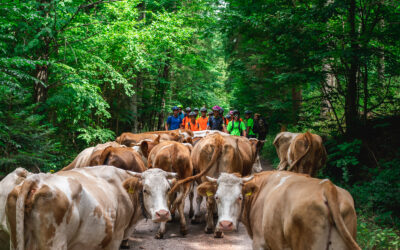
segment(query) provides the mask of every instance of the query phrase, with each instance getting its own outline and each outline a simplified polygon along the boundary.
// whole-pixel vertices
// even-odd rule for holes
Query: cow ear
[[[147,158],[148,156],[148,147],[149,149],[148,141],[142,141],[140,144],[140,149],[143,155]]]
[[[242,191],[244,195],[244,197],[248,197],[253,195],[258,191],[259,187],[253,182],[248,182],[243,185]]]
[[[156,136],[158,137],[152,142],[155,144],[159,144],[160,143],[160,139],[161,135]]]
[[[216,188],[216,183],[208,182],[204,182],[198,186],[197,189],[197,193],[202,196],[208,196],[206,197],[214,196],[216,192],[217,186]]]
[[[140,179],[136,177],[131,177],[133,178],[129,178],[123,182],[123,186],[124,188],[128,193],[128,194],[132,195],[141,191],[142,187],[142,183]]]

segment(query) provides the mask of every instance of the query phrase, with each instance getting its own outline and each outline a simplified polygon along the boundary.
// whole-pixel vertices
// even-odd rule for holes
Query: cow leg
[[[166,231],[166,222],[162,222],[161,221],[160,226],[158,233],[155,235],[155,239],[162,239]]]
[[[205,231],[208,234],[213,233],[214,225],[213,211],[214,205],[214,198],[212,197],[208,197],[207,200],[207,213],[206,218],[207,216],[207,221]]]
[[[194,214],[193,204],[194,194],[194,190],[193,192],[194,187],[194,183],[189,187],[191,187],[190,190],[189,197],[190,205],[189,214],[189,218],[192,218]]]
[[[194,219],[191,220],[191,223],[194,224],[199,224],[201,221],[201,210],[200,212],[201,205],[203,198],[202,196],[197,194],[196,201],[196,207],[197,205],[196,209]]]
[[[186,184],[184,187],[184,189],[181,197],[180,198],[178,208],[180,216],[180,230],[182,235],[186,235],[187,233],[186,221],[184,213],[184,207],[186,198],[191,188],[191,184]]]
[[[168,222],[173,222],[175,217],[176,205],[177,196],[175,192],[174,194],[171,194],[168,199],[168,206],[170,209],[171,216],[171,220]]]

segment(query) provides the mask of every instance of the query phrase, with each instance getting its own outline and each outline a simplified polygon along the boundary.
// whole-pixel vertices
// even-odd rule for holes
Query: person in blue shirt
[[[173,115],[170,115],[167,120],[165,124],[165,130],[174,130],[179,128],[182,122],[182,120],[178,115],[179,111],[178,107],[174,106],[172,109],[173,113]]]

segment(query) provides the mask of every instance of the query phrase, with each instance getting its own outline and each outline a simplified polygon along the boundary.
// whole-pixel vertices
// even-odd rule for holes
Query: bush
[[[389,249],[400,249],[400,240],[399,231],[393,228],[383,228],[378,225],[374,223],[371,217],[366,218],[368,217],[358,214],[357,237],[357,241],[362,249],[380,249],[384,250]]]

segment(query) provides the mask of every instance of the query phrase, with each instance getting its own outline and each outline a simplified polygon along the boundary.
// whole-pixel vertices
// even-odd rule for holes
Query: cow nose
[[[233,223],[231,221],[223,220],[225,221],[221,221],[219,224],[222,230],[227,231],[232,231],[233,229]]]
[[[169,211],[165,210],[162,209],[162,210],[157,211],[156,214],[158,218],[156,219],[164,220],[168,220],[169,218],[168,219],[169,215]]]

